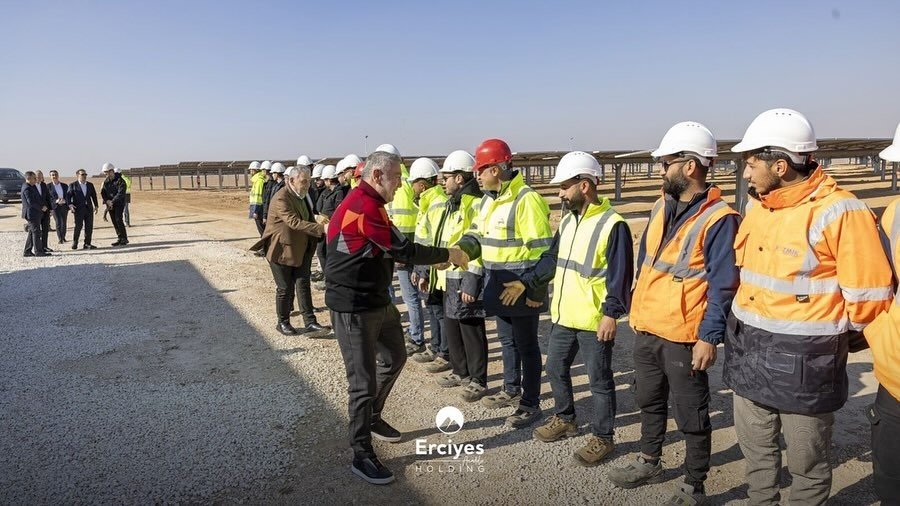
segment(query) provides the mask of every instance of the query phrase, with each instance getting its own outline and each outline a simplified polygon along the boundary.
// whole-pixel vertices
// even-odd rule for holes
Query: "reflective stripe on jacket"
[[[514,306],[502,306],[499,297],[504,288],[503,283],[518,280],[521,273],[537,264],[541,255],[552,244],[553,236],[549,222],[549,208],[543,197],[525,184],[522,175],[517,171],[512,179],[503,183],[499,192],[486,194],[482,201],[480,211],[471,228],[461,239],[458,245],[472,258],[481,258],[485,273],[485,309],[490,315],[507,316],[529,315],[546,311],[546,293],[526,293],[526,297],[520,298]],[[544,303],[538,308],[526,307],[525,298]]]
[[[873,213],[849,192],[838,187],[836,182],[819,168],[802,182],[775,190],[750,203],[735,243],[737,265],[741,268],[741,284],[732,305],[725,348],[724,381],[738,395],[777,409],[803,414],[818,414],[836,411],[846,402],[848,391],[846,367],[850,338],[890,306],[892,294],[892,273],[880,242]]]
[[[591,204],[583,216],[568,212],[560,224],[558,241],[559,247],[556,270],[553,280],[554,292],[551,303],[551,316],[554,323],[570,328],[588,331],[596,331],[603,314],[601,308],[607,297],[607,254],[608,242],[614,225],[625,220],[613,210],[608,199],[604,198],[597,204]]]
[[[721,189],[711,185],[706,192],[704,201],[696,206],[696,210],[666,237],[666,203],[671,197],[660,198],[653,207],[643,240],[646,247],[634,292],[629,320],[632,327],[637,331],[647,332],[674,342],[693,343],[698,340],[700,327],[706,314],[709,290],[707,264],[704,252],[704,242],[708,233],[718,222],[731,215],[738,215],[721,198]],[[734,269],[734,265],[721,267]]]

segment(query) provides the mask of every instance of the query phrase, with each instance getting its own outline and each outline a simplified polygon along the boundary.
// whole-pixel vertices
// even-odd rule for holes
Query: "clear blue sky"
[[[689,119],[703,122],[720,138],[738,138],[757,113],[772,107],[792,107],[809,115],[820,137],[890,137],[900,118],[900,40],[897,35],[900,1],[596,1],[308,2],[286,1],[0,1],[0,166],[97,170],[105,160],[126,167],[199,160],[293,158],[303,153],[318,156],[363,152],[366,134],[370,151],[381,142],[394,142],[404,154],[438,154],[461,148],[471,151],[483,137],[505,137],[515,151],[569,149],[572,136],[578,149],[640,149],[652,147],[672,123]]]

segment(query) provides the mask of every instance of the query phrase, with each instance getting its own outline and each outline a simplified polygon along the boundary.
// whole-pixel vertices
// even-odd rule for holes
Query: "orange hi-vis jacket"
[[[867,206],[818,168],[807,179],[797,184],[775,190],[750,203],[735,242],[736,260],[740,270],[741,283],[732,304],[732,314],[726,334],[724,381],[738,395],[775,408],[801,414],[819,414],[836,411],[846,402],[848,389],[846,369],[850,338],[890,307],[892,296],[892,274],[878,235],[875,216]]]
[[[874,368],[876,377],[883,387],[896,399],[900,400],[900,298],[895,295],[894,300],[889,309],[881,313],[864,330],[864,334],[869,345],[874,359]],[[889,255],[892,260],[896,280],[900,271],[900,222],[897,215],[900,210],[900,199],[894,201],[886,208],[881,221],[881,229],[889,241]]]
[[[665,198],[660,198],[653,207],[645,234],[646,250],[634,291],[629,321],[634,330],[650,333],[670,341],[682,343],[697,343],[700,326],[706,312],[708,285],[703,246],[706,235],[710,228],[726,216],[739,214],[721,199],[721,190],[713,185],[708,191],[705,201],[693,216],[684,221],[669,242],[664,242],[665,218]]]

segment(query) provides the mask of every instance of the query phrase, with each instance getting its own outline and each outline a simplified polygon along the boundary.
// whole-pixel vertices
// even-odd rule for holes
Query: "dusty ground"
[[[246,194],[239,192],[191,191],[135,192],[129,248],[107,248],[114,239],[112,228],[98,219],[94,243],[102,248],[91,253],[58,245],[52,232],[50,245],[61,253],[46,259],[21,258],[24,235],[18,205],[0,206],[0,300],[3,310],[0,367],[0,504],[125,502],[278,503],[400,503],[455,504],[475,502],[497,504],[591,503],[650,504],[664,500],[678,481],[684,446],[672,422],[665,450],[666,482],[629,491],[613,488],[604,477],[611,466],[624,463],[636,451],[640,425],[632,394],[631,334],[626,323],[620,325],[613,365],[618,386],[617,451],[610,463],[589,470],[575,466],[570,456],[585,436],[550,445],[531,440],[530,429],[514,431],[502,426],[508,411],[492,412],[459,401],[455,391],[441,389],[418,365],[410,361],[390,397],[384,417],[407,434],[400,444],[375,443],[380,457],[399,477],[391,487],[373,487],[350,475],[346,433],[346,379],[336,341],[283,337],[274,330],[274,286],[266,262],[246,253],[257,232],[246,216]],[[873,401],[876,384],[868,352],[853,355],[850,366],[851,400],[838,414],[834,443],[833,504],[873,503],[866,406]],[[721,364],[712,369],[713,459],[707,491],[715,504],[745,501],[742,466],[731,414],[731,393],[721,384]],[[485,444],[484,462],[451,472],[437,464],[431,471],[415,452],[416,437],[436,444],[449,439],[434,427],[435,412],[447,404],[461,408],[467,418],[463,430],[449,440]],[[643,230],[647,211],[658,193],[659,180],[636,177],[627,181],[625,199],[615,205],[629,219],[635,237]],[[879,212],[890,199],[888,184],[865,169],[844,168],[836,172],[842,182]],[[591,412],[584,369],[579,358],[574,369],[578,413],[583,432]],[[489,382],[496,389],[501,379],[500,345],[491,329]],[[548,413],[553,403],[545,381],[541,403]],[[730,178],[717,178],[727,192]],[[550,326],[542,321],[543,337]]]

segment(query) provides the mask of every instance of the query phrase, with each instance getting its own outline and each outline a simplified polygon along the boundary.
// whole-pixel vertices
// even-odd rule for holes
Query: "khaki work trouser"
[[[779,444],[779,431],[784,434],[789,471],[793,478],[789,499],[790,504],[807,505],[824,504],[830,494],[832,479],[830,456],[834,414],[806,415],[783,413],[776,409],[756,403],[734,394],[734,419],[740,447],[745,458],[749,501],[752,505],[775,505],[780,503],[780,472],[782,465],[782,453]]]

